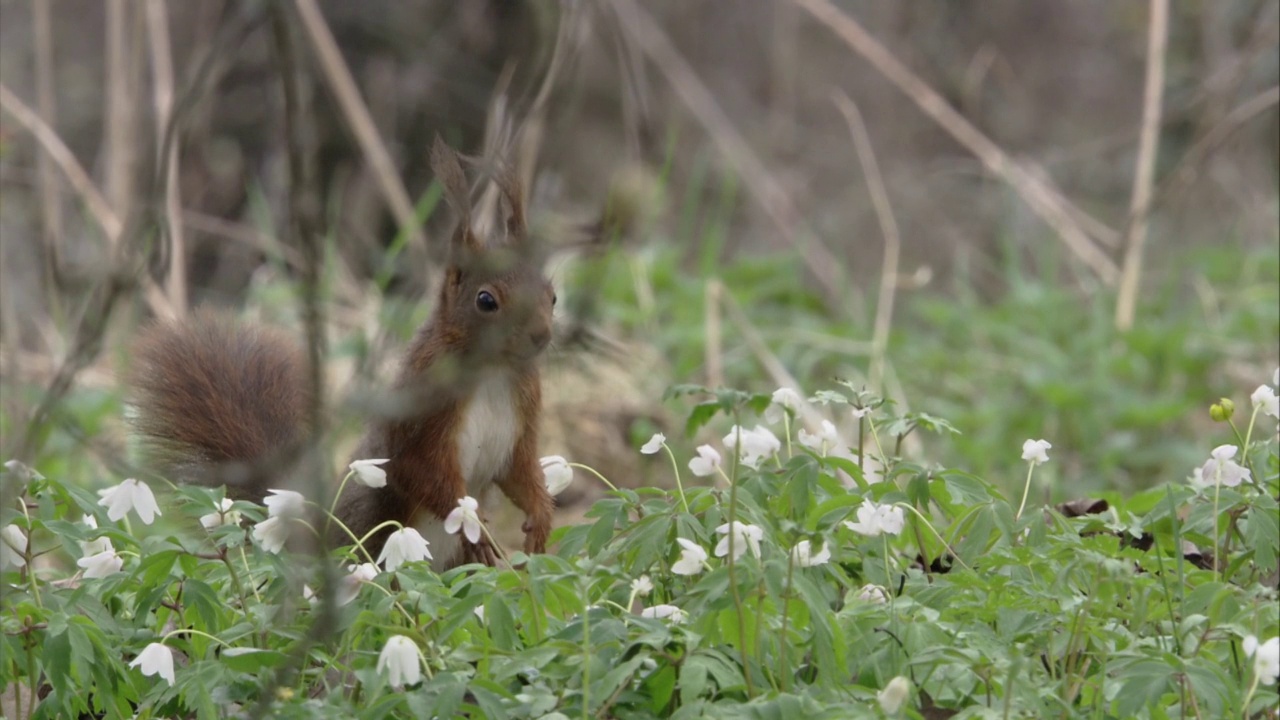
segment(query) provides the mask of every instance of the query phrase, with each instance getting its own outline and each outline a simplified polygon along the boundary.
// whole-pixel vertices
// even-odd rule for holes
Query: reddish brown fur
[[[507,248],[489,251],[471,229],[468,186],[456,155],[438,141],[432,152],[432,164],[461,223],[453,236],[450,261],[432,318],[419,332],[405,358],[393,395],[403,405],[372,421],[356,453],[357,458],[386,458],[387,487],[377,489],[350,482],[336,506],[339,519],[359,538],[387,520],[409,525],[424,511],[443,519],[468,492],[456,452],[460,424],[481,368],[497,368],[512,374],[519,431],[506,474],[496,479],[499,487],[527,516],[525,551],[544,552],[554,503],[546,489],[538,457],[537,428],[542,394],[535,360],[549,340],[553,295],[528,240],[519,185],[509,170],[498,179],[510,209]],[[136,428],[156,446],[165,465],[185,479],[232,483],[228,476],[241,477],[247,467],[254,471],[237,496],[260,500],[271,477],[278,479],[281,468],[273,459],[288,458],[305,436],[302,424],[308,400],[303,350],[275,331],[238,324],[228,318],[204,310],[182,324],[155,326],[140,340],[133,381],[139,412]],[[482,544],[464,544],[463,559],[493,563],[493,550]],[[476,292],[491,292],[500,301],[500,312],[480,313],[476,308]],[[379,533],[365,548],[376,557],[390,528]],[[351,539],[337,528],[330,539],[343,545]]]
[[[181,323],[156,323],[144,331],[136,346],[131,377],[136,429],[145,438],[154,463],[178,479],[205,484],[227,484],[233,496],[256,500],[264,496],[274,460],[295,450],[303,435],[302,421],[311,397],[305,379],[305,358],[301,348],[281,332],[236,323],[231,317],[203,308]]]

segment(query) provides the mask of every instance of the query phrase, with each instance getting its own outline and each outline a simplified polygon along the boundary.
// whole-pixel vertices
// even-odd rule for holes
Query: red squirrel
[[[431,165],[458,220],[436,306],[407,351],[387,404],[369,423],[354,458],[386,458],[387,486],[375,489],[349,481],[336,505],[336,515],[358,538],[388,520],[415,527],[429,542],[436,570],[467,562],[496,563],[495,551],[484,536],[477,544],[443,532],[443,521],[464,495],[482,499],[494,484],[526,515],[524,551],[543,553],[550,530],[554,502],[546,488],[537,448],[541,390],[537,361],[551,339],[555,292],[541,270],[541,258],[526,224],[521,185],[509,168],[494,178],[508,206],[504,244],[485,243],[472,228],[469,186],[457,154],[437,138],[431,152]],[[309,434],[304,422],[310,398],[304,349],[280,330],[249,325],[208,310],[199,310],[186,320],[156,324],[145,330],[137,343],[131,380],[135,428],[152,450],[159,467],[179,481],[227,485],[229,496],[260,502],[268,489],[279,487]],[[390,527],[373,537],[365,547],[376,558]],[[334,535],[333,544],[350,544],[348,534]]]

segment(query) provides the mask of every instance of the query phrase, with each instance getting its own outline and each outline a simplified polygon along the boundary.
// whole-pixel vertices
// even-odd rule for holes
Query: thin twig
[[[1227,139],[1249,121],[1270,108],[1280,103],[1280,86],[1274,86],[1253,96],[1234,108],[1190,147],[1178,162],[1177,166],[1155,192],[1152,201],[1152,205],[1173,201],[1193,183],[1202,163]]]
[[[0,82],[0,107],[35,137],[37,141],[62,172],[106,237],[110,254],[114,258],[123,228],[123,224],[66,145],[34,112],[5,86]],[[149,275],[142,273],[141,278],[147,301],[156,315],[162,317],[173,317],[173,310],[170,306],[167,298]]]
[[[769,349],[767,344],[733,297],[717,279],[709,281],[716,286],[715,297],[726,310],[729,318],[741,333],[746,344],[768,374],[772,382],[778,387],[801,388],[800,383],[789,372],[778,357]],[[799,415],[808,427],[815,428],[820,426],[823,418],[809,403],[805,402],[800,405]]]
[[[410,232],[420,246],[425,246],[425,239],[415,214],[413,202],[403,184],[390,154],[380,136],[378,130],[315,0],[296,0],[298,13],[329,88],[335,97],[350,128],[370,167],[378,187],[402,232]]]
[[[186,256],[179,183],[178,144],[175,140],[168,145],[167,156],[158,157],[157,162],[166,163],[165,182],[163,190],[167,231],[169,242],[169,263],[166,288],[171,305],[179,316],[185,314],[187,302]],[[156,116],[157,138],[157,153],[165,152],[163,129],[169,127],[173,113],[174,91],[173,66],[171,53],[166,0],[147,0],[145,15],[153,75],[153,92]]]
[[[141,65],[134,62],[135,57],[132,40],[137,35],[133,32],[134,4],[128,0],[105,0],[105,75],[103,167],[103,195],[119,217],[129,217],[135,193],[137,117],[135,92],[139,85],[136,73]]]
[[[704,291],[704,319],[706,380],[708,387],[716,388],[724,385],[723,362],[723,350],[721,326],[721,300],[723,293],[723,286],[717,279],[710,279],[706,284]]]
[[[838,92],[833,94],[833,99],[848,124],[882,233],[885,246],[872,340],[870,379],[872,386],[878,388],[882,385],[889,333],[891,328],[896,291],[901,242],[900,233],[865,124],[856,104],[845,94]]]
[[[830,29],[855,52],[866,60],[951,136],[978,158],[989,171],[1009,184],[1038,216],[1055,231],[1068,248],[1106,284],[1113,285],[1119,279],[1119,271],[1114,262],[1084,230],[1075,218],[1085,214],[1048,183],[1016,161],[949,105],[947,100],[903,64],[856,21],[826,0],[793,0]]]
[[[667,78],[674,91],[708,132],[721,154],[740,174],[749,192],[778,230],[785,244],[797,247],[807,267],[821,285],[827,302],[835,302],[847,292],[839,278],[843,263],[810,233],[798,232],[803,226],[793,202],[782,186],[772,175],[680,53],[649,14],[633,0],[612,0],[622,31],[632,36],[640,48]]]
[[[1139,145],[1131,203],[1124,261],[1117,301],[1115,322],[1117,330],[1126,331],[1133,327],[1144,246],[1148,235],[1148,225],[1162,110],[1168,23],[1168,0],[1150,0],[1147,64]]]
[[[51,0],[32,0],[32,16],[36,95],[36,108],[42,120],[52,128],[57,124],[56,96],[54,90],[53,41],[52,35]],[[60,188],[50,159],[43,153],[37,158],[41,207],[41,217],[44,242],[49,251],[48,262],[55,268],[60,265],[61,251],[60,244],[64,236],[62,224]]]

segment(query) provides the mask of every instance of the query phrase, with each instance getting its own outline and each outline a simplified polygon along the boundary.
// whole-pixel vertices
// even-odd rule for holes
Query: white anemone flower
[[[719,453],[710,445],[702,445],[697,448],[698,455],[689,462],[688,467],[696,476],[703,477],[711,475],[721,466],[722,459]]]
[[[1280,677],[1280,637],[1274,637],[1261,644],[1255,636],[1250,635],[1244,639],[1243,646],[1246,656],[1254,658],[1254,673],[1264,684],[1276,684]]]
[[[84,578],[103,578],[120,571],[123,565],[123,559],[119,557],[113,548],[109,548],[92,555],[88,555],[77,560],[77,566],[84,568]]]
[[[650,578],[646,575],[642,575],[631,582],[631,588],[632,592],[641,597],[646,596],[652,592],[654,587]]]
[[[855,532],[868,537],[875,537],[882,534],[897,535],[901,533],[905,523],[905,517],[901,508],[890,504],[879,504],[865,499],[858,509],[856,522],[844,521],[845,526]]]
[[[811,541],[807,540],[801,540],[792,550],[792,557],[795,564],[800,567],[804,568],[817,566],[825,564],[831,559],[831,553],[828,545],[824,543],[816,554],[812,550]]]
[[[0,568],[9,566],[22,567],[26,564],[25,557],[28,546],[28,538],[24,531],[15,524],[7,524],[0,532]]]
[[[171,687],[175,684],[173,653],[171,649],[160,643],[149,643],[133,661],[129,663],[129,667],[140,667],[143,676],[158,676],[167,681]]]
[[[355,460],[349,464],[349,469],[355,473],[358,481],[371,488],[381,488],[387,485],[387,472],[379,466],[389,462],[389,459],[383,458],[381,459],[369,459]]]
[[[161,514],[153,493],[146,483],[130,478],[113,487],[98,491],[100,498],[99,505],[108,507],[108,518],[113,521],[119,521],[131,510],[135,512],[144,524],[151,524],[156,516]]]
[[[783,387],[777,390],[772,394],[771,403],[766,409],[764,414],[766,422],[774,424],[782,420],[788,412],[793,415],[798,412],[803,403],[803,398],[795,389]]]
[[[666,441],[665,435],[661,433],[655,433],[640,449],[640,453],[648,455],[656,454],[661,448]]]
[[[713,553],[718,557],[724,557],[729,554],[730,538],[732,536],[733,552],[733,560],[737,561],[748,548],[754,557],[760,558],[760,547],[759,543],[763,536],[763,532],[761,528],[755,525],[734,521],[730,523],[725,523],[716,528],[716,532],[725,536],[719,541]]]
[[[294,491],[274,489],[270,489],[268,496],[264,498],[263,503],[268,509],[269,517],[278,517],[301,518],[306,514],[306,501],[303,495]]]
[[[682,547],[681,558],[672,565],[672,572],[678,575],[688,576],[698,574],[704,569],[708,556],[707,552],[698,544],[687,539],[677,537],[677,543]]]
[[[781,442],[771,431],[761,425],[751,429],[747,429],[734,425],[722,440],[725,447],[731,451],[737,451],[742,463],[753,468],[758,468],[762,461],[781,450]]]
[[[671,623],[676,624],[681,623],[687,618],[687,614],[683,610],[677,606],[668,604],[660,604],[643,609],[641,613],[642,617],[654,619],[669,619]]]
[[[1251,474],[1249,470],[1233,461],[1239,449],[1233,445],[1220,445],[1211,452],[1211,457],[1202,467],[1194,469],[1190,484],[1196,487],[1211,487],[1218,485],[1229,487],[1237,487],[1243,482],[1251,481]]]
[[[386,541],[377,561],[383,565],[388,572],[393,571],[403,564],[432,559],[427,540],[414,528],[406,527],[391,533]]]
[[[558,495],[571,484],[574,476],[573,469],[564,457],[557,455],[542,457],[539,462],[543,470],[546,487],[552,496]]]
[[[377,672],[386,676],[390,684],[397,689],[421,682],[421,655],[415,643],[409,638],[403,635],[395,635],[390,637],[380,654],[376,667]]]
[[[1029,439],[1024,442],[1022,450],[1022,459],[1033,464],[1041,464],[1046,463],[1050,460],[1046,452],[1053,447],[1047,440],[1041,439],[1035,440]]]
[[[200,524],[207,529],[213,529],[221,526],[230,525],[238,525],[241,520],[241,516],[240,511],[232,510],[233,502],[230,498],[223,498],[219,502],[215,512],[203,515],[199,519]]]
[[[470,496],[466,496],[458,500],[458,505],[445,519],[444,528],[447,533],[456,534],[461,530],[468,540],[473,544],[479,542],[482,532],[481,524],[478,514],[478,502]]]
[[[895,676],[877,695],[877,699],[883,711],[890,716],[898,714],[910,694],[911,684],[909,680],[902,676]]]
[[[1261,385],[1251,394],[1251,401],[1254,407],[1260,409],[1263,414],[1268,415],[1274,418],[1280,419],[1280,396],[1269,386],[1265,385]]]

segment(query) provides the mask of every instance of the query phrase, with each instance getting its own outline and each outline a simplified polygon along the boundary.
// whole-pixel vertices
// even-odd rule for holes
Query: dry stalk
[[[402,232],[409,232],[421,247],[425,247],[425,237],[417,220],[413,202],[404,186],[393,161],[334,39],[315,0],[296,0],[297,10],[305,33],[319,62],[326,83],[338,102],[344,116],[373,173],[376,183]]]
[[[32,0],[32,15],[35,76],[37,99],[36,105],[39,116],[51,127],[57,126],[56,96],[54,90],[54,54],[52,33],[51,0]],[[49,253],[47,260],[56,268],[60,263],[60,246],[63,236],[60,190],[59,184],[50,159],[42,153],[37,159],[42,228],[44,241]]]
[[[24,103],[5,86],[0,83],[0,107],[33,136],[47,155],[62,172],[71,187],[79,197],[106,237],[111,256],[115,257],[123,227],[121,220],[112,209],[62,139]],[[148,303],[155,314],[160,317],[173,317],[173,311],[169,304],[168,299],[148,274],[142,273],[140,277]]]
[[[1150,0],[1150,13],[1148,31],[1147,63],[1139,144],[1126,240],[1124,261],[1116,308],[1115,325],[1118,330],[1127,331],[1133,326],[1141,269],[1143,252],[1148,234],[1148,227],[1162,110],[1168,23],[1168,0]]]
[[[139,84],[136,74],[140,67],[134,60],[133,47],[133,9],[136,5],[128,0],[105,0],[105,87],[103,167],[103,195],[119,217],[129,217],[136,189],[134,172],[137,155],[137,121],[135,92]]]
[[[1178,162],[1175,168],[1153,195],[1152,204],[1176,200],[1194,181],[1203,162],[1227,139],[1249,121],[1270,108],[1280,103],[1280,86],[1274,86],[1251,97],[1230,111],[1191,146]]]
[[[706,282],[704,293],[705,361],[706,368],[707,386],[714,388],[724,386],[723,363],[723,348],[721,326],[721,305],[724,292],[722,283],[715,279],[711,279]]]
[[[847,292],[840,280],[841,261],[836,257],[809,232],[796,232],[804,227],[793,202],[781,185],[771,174],[688,63],[649,14],[633,0],[613,0],[612,5],[617,15],[622,32],[630,35],[642,51],[666,77],[676,94],[708,132],[720,153],[741,176],[750,193],[777,229],[784,243],[797,248],[809,270],[818,281],[828,302],[835,302]]]
[[[153,76],[153,93],[156,116],[157,154],[165,153],[164,132],[172,123],[174,96],[174,76],[169,33],[166,0],[148,0],[144,9]],[[185,314],[187,293],[185,240],[179,184],[178,143],[175,138],[168,146],[166,157],[157,157],[158,162],[165,164],[164,208],[169,242],[169,266],[165,285],[170,304],[179,316]]]
[[[1038,216],[1053,229],[1068,248],[1106,284],[1114,285],[1119,277],[1119,271],[1114,262],[1085,231],[1077,218],[1085,215],[1084,211],[1075,206],[1053,187],[1017,162],[949,105],[943,97],[903,64],[856,21],[826,0],[793,0],[834,33],[910,99],[929,117],[980,160],[989,171],[1009,184]]]
[[[882,233],[885,245],[872,341],[870,372],[870,383],[878,389],[883,383],[888,341],[896,294],[901,242],[900,233],[865,124],[856,104],[845,94],[837,92],[832,97],[848,124]]]

